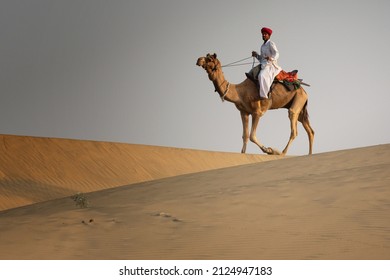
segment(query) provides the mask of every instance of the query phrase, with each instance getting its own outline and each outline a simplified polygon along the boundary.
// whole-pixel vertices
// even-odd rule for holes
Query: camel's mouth
[[[199,57],[201,58],[198,58],[196,65],[199,66],[204,67],[204,66],[206,62],[204,57]]]

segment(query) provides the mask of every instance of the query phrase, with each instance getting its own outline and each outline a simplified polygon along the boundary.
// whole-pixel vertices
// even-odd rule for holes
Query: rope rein
[[[225,98],[229,90],[230,84],[231,83],[227,82],[227,87],[224,93],[221,97],[221,101],[224,102],[225,100]]]
[[[222,67],[220,68],[227,67],[239,66],[252,64],[252,68],[254,67],[255,63],[255,57],[250,56],[240,60],[232,62],[228,64],[220,66]],[[227,82],[227,86],[225,91],[221,97],[221,101],[224,102],[225,100],[225,98],[229,91],[230,83],[225,80]],[[249,59],[252,58],[253,58],[253,61],[251,62],[239,63]],[[224,83],[223,81],[222,85]]]
[[[250,56],[240,60],[232,62],[228,64],[223,65],[220,67],[224,68],[222,67],[228,67],[239,66],[252,64],[252,69],[255,63],[255,57]],[[249,59],[251,59],[249,58],[253,58],[253,62],[251,63],[252,62],[239,63],[244,61]]]

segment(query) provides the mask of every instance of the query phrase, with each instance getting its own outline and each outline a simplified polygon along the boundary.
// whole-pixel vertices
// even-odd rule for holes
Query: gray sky
[[[390,20],[388,15],[390,4],[389,0],[353,1],[332,0],[324,1],[219,1],[141,0],[137,1],[71,0],[1,0],[0,5],[0,80],[0,133],[109,141],[208,150],[240,152],[242,131],[240,114],[232,103],[221,103],[204,70],[195,65],[197,58],[211,52],[216,52],[223,65],[250,56],[252,50],[258,51],[262,42],[260,28],[265,25],[275,30],[272,38],[280,52],[279,64],[286,70],[299,69],[299,75],[312,86],[306,89],[309,95],[309,111],[311,123],[316,133],[314,153],[387,143],[390,142],[389,116],[390,86],[388,79],[390,63]],[[263,144],[282,150],[287,143],[290,132],[287,110],[282,109],[268,112],[260,121],[257,136]],[[298,136],[289,150],[289,154],[307,154],[309,141],[301,125]],[[250,69],[249,65],[224,69],[225,76],[231,83],[238,83],[245,79],[244,73]],[[261,153],[254,144],[248,144],[247,153]]]

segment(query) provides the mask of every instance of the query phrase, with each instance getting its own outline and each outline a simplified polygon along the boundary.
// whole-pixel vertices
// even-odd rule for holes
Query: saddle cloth
[[[283,70],[281,70],[281,71],[275,78],[273,83],[281,83],[285,86],[287,90],[292,91],[299,88],[301,85],[302,80],[298,78],[298,70],[294,70],[290,72],[287,72]],[[258,66],[253,67],[249,72],[245,73],[246,77],[252,81],[256,84],[257,88],[259,88],[258,75],[260,71],[260,65],[256,65]]]

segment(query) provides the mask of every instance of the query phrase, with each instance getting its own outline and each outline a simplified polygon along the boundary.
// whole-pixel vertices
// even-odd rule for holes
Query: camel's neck
[[[224,77],[223,73],[218,74],[214,79],[211,79],[214,85],[216,93],[217,91],[220,97],[221,97],[222,101],[226,100],[233,103],[238,102],[238,98],[237,93],[235,90],[235,86],[229,83]]]

